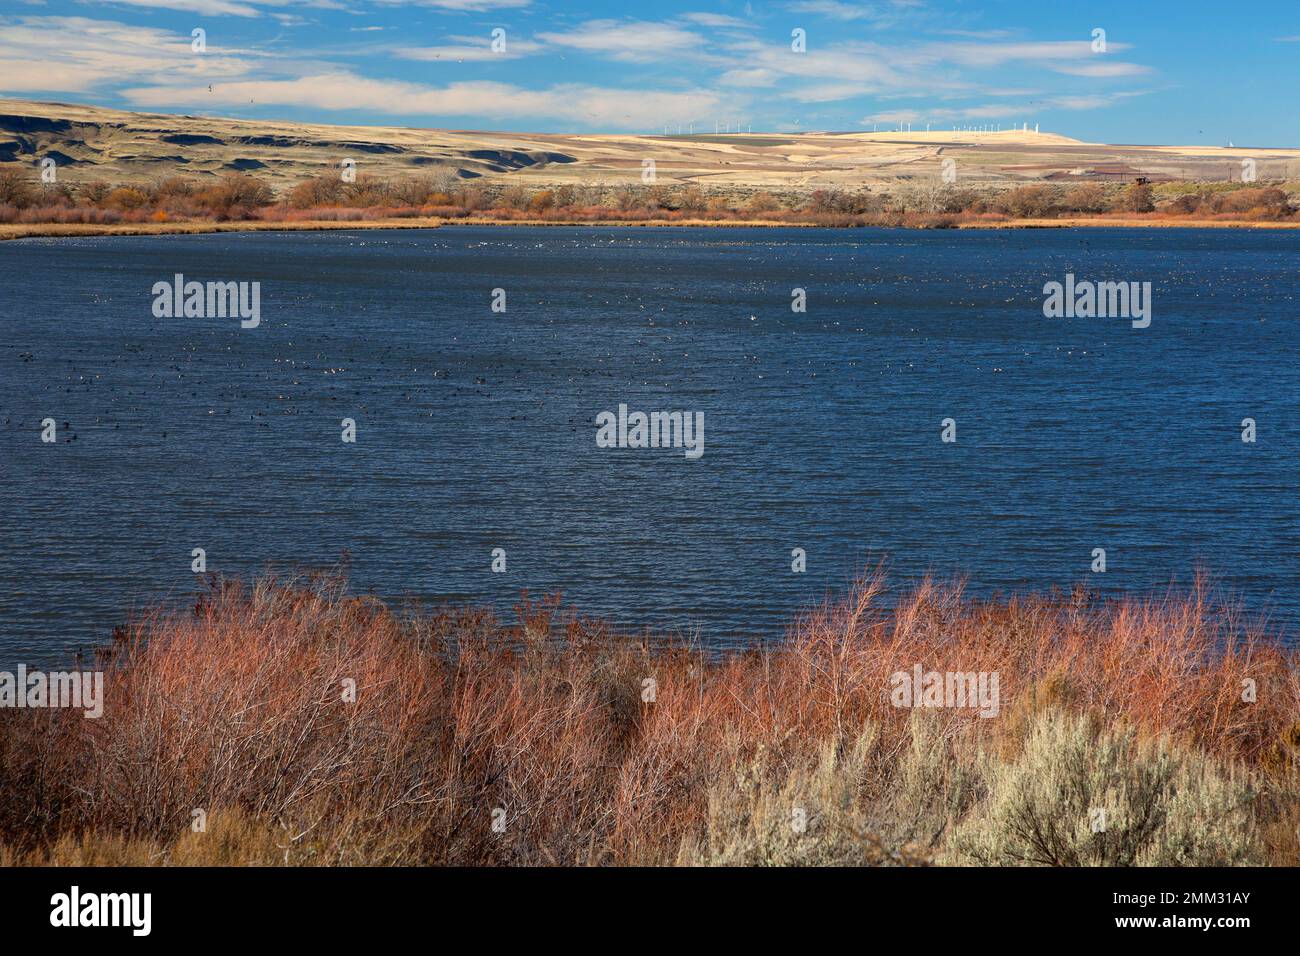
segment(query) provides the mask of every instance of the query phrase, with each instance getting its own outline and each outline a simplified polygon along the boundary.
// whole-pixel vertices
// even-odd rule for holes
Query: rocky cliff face
[[[462,178],[577,161],[575,156],[528,137],[380,127],[368,128],[318,126],[134,113],[63,104],[0,100],[0,162],[38,165],[43,158],[53,158],[61,176],[75,181],[96,178],[125,183],[179,174],[201,178],[231,171],[252,171],[267,179],[292,181],[338,169],[344,158],[354,160],[358,171],[387,176],[442,169]]]

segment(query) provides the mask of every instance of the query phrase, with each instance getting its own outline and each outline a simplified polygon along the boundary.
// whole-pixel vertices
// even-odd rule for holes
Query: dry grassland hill
[[[202,179],[233,171],[252,172],[278,188],[338,168],[343,159],[355,160],[358,172],[387,177],[443,170],[461,178],[539,186],[567,183],[606,185],[641,181],[644,160],[653,160],[659,183],[691,183],[721,191],[804,191],[895,184],[940,175],[946,158],[963,184],[1013,185],[1029,182],[1129,181],[1142,175],[1154,182],[1175,179],[1214,181],[1240,180],[1243,159],[1254,159],[1258,180],[1300,178],[1300,149],[1094,144],[1054,134],[1019,130],[983,133],[915,132],[682,135],[542,134],[413,128],[394,126],[343,126],[130,112],[71,104],[0,100],[0,163],[37,167],[47,156],[56,162],[60,179],[75,182],[97,179],[115,183],[143,182],[178,175]]]

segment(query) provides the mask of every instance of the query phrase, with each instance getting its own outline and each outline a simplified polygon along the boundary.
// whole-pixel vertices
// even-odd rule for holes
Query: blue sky
[[[77,102],[131,109],[339,123],[570,132],[663,131],[665,124],[710,132],[719,120],[760,131],[889,129],[910,121],[912,127],[1027,123],[1083,139],[1113,142],[1269,146],[1300,146],[1295,96],[1300,87],[1300,1],[1278,0],[1241,4],[1155,0],[1056,3],[1049,0],[818,0],[616,3],[605,0],[16,0],[2,0],[0,19],[0,95]],[[206,52],[192,51],[191,33],[206,30]],[[793,30],[805,31],[806,51],[792,50]],[[491,47],[495,29],[504,30],[504,49]],[[1094,30],[1104,30],[1105,50],[1096,49]]]

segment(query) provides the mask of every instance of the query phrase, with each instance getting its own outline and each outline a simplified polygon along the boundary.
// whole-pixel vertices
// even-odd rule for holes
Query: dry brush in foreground
[[[9,864],[793,864],[906,865],[945,863],[1098,865],[1300,863],[1300,672],[1293,652],[1250,632],[1209,602],[1205,587],[1167,598],[1111,603],[1082,594],[999,601],[972,600],[957,586],[922,585],[886,604],[882,579],[868,576],[846,597],[800,616],[780,646],[725,653],[614,635],[601,625],[564,612],[557,600],[523,601],[509,626],[483,610],[395,611],[372,599],[351,597],[334,578],[215,582],[190,613],[155,613],[121,630],[105,658],[105,713],[97,721],[67,710],[5,711],[0,720],[0,860]],[[969,708],[906,709],[891,704],[891,675],[921,665],[926,671],[999,672],[999,716],[986,718]]]

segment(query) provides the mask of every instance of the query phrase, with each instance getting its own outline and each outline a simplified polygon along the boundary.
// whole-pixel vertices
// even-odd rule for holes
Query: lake
[[[1027,592],[1086,583],[1106,593],[1156,593],[1205,569],[1249,611],[1290,635],[1300,626],[1300,426],[1300,251],[1294,231],[1148,229],[948,231],[772,229],[455,227],[438,229],[8,241],[0,245],[0,665],[68,659],[75,648],[100,642],[136,607],[188,600],[199,586],[191,551],[204,548],[208,570],[249,576],[265,568],[330,567],[347,553],[353,590],[392,598],[491,604],[508,613],[521,592],[563,591],[565,602],[624,628],[693,635],[722,646],[780,637],[789,618],[882,561],[900,586],[925,574],[965,577],[976,594]],[[1150,282],[1151,324],[1137,329],[1127,317],[1045,317],[1045,282]],[[153,286],[184,280],[260,283],[260,322],[245,329],[237,316],[155,316]],[[702,455],[677,447],[601,447],[596,417],[633,411],[703,414]],[[805,553],[806,572],[792,572],[794,548]],[[343,442],[343,419],[355,421],[355,442]],[[494,549],[504,549],[505,572],[493,572]]]

